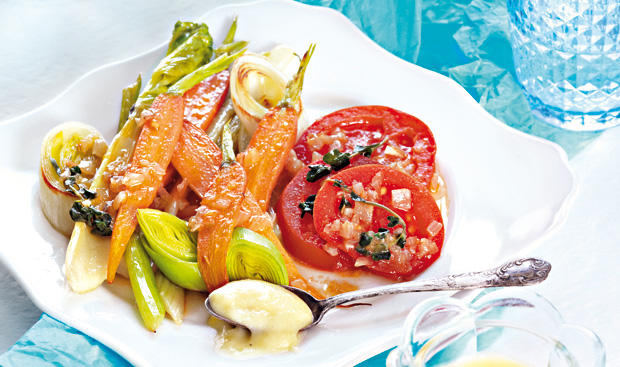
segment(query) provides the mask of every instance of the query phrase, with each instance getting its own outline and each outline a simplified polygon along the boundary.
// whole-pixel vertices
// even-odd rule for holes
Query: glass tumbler
[[[529,367],[605,367],[605,350],[599,338],[592,332],[582,327],[566,324],[556,309],[545,298],[527,289],[497,288],[488,290],[479,291],[470,303],[451,297],[441,297],[429,299],[419,304],[410,312],[405,323],[403,335],[397,348],[391,351],[387,359],[387,367],[426,367],[430,366],[453,367],[461,366],[468,361],[474,361],[478,358],[498,358]]]
[[[620,0],[507,0],[513,51],[516,73],[534,114],[545,121],[569,130],[590,131],[600,130],[620,124]]]

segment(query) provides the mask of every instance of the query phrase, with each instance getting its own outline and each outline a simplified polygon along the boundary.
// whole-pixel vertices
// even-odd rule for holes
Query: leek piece
[[[193,262],[181,260],[165,252],[151,246],[149,242],[145,240],[144,247],[148,254],[159,269],[170,281],[183,288],[190,290],[201,291],[205,291],[206,287],[200,273],[197,262]]]
[[[263,236],[246,228],[236,227],[233,233],[226,260],[226,264],[229,280],[251,279],[262,280],[272,283],[282,285],[289,285],[289,280],[283,257],[273,243]]]
[[[81,198],[77,194],[83,193],[82,189],[86,189],[91,185],[94,169],[100,164],[103,152],[108,148],[102,136],[94,127],[78,122],[70,121],[56,126],[47,133],[42,142],[40,155],[39,192],[42,212],[53,227],[65,235],[70,237],[75,224],[68,213],[75,201]],[[69,167],[89,163],[89,172],[79,172],[79,182],[74,181],[78,176],[68,177],[59,175],[63,172],[70,173]],[[74,183],[68,183],[72,178]]]
[[[121,109],[120,113],[119,120],[118,130],[120,130],[127,120],[132,108],[136,102],[140,93],[141,85],[141,75],[138,75],[136,81],[123,89],[121,99]]]
[[[186,41],[190,37],[196,33],[198,33],[208,37],[210,37],[209,30],[205,23],[183,22],[178,20],[174,27],[173,32],[166,55],[170,54],[173,51]]]
[[[146,239],[152,247],[160,249],[181,260],[192,262],[196,262],[196,234],[189,231],[187,222],[171,214],[161,211],[153,209],[139,209],[137,216],[140,227]]]
[[[125,257],[131,285],[137,306],[141,317],[146,328],[152,331],[156,330],[163,320],[165,316],[165,307],[158,290],[155,281],[155,277],[152,269],[150,260],[142,245],[143,239],[141,235],[134,233],[129,242],[126,250]]]
[[[196,234],[189,231],[187,222],[182,220],[171,214],[153,209],[138,209],[138,221],[145,238],[144,245],[147,252],[153,261],[168,279],[179,286],[190,290],[203,291],[207,289],[198,269],[196,250]]]
[[[218,57],[207,64],[202,66],[191,73],[185,76],[168,89],[168,93],[181,95],[206,78],[224,70],[228,68],[231,63],[245,52],[245,49],[241,49],[233,54],[224,54]]]
[[[155,279],[156,285],[164,305],[166,311],[175,323],[180,324],[183,322],[185,307],[185,291],[167,279],[160,271],[155,274]]]

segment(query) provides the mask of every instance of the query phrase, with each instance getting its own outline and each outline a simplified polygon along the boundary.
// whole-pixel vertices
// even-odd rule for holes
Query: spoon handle
[[[349,302],[389,294],[394,294],[414,292],[460,290],[495,287],[524,286],[536,284],[546,279],[551,269],[551,264],[544,260],[533,258],[526,258],[508,262],[498,267],[489,270],[452,275],[439,278],[419,280],[388,285],[345,293],[323,300],[323,306],[327,309]]]

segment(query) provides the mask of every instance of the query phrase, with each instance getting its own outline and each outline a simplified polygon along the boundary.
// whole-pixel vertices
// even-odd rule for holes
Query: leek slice
[[[167,253],[181,260],[192,262],[196,262],[196,234],[189,231],[187,222],[171,214],[153,209],[139,209],[137,215],[141,230],[151,246]]]
[[[198,267],[196,251],[196,234],[189,231],[188,223],[171,214],[152,209],[138,209],[138,221],[145,238],[145,249],[153,261],[167,278],[174,283],[184,288],[203,292],[206,288]]]
[[[251,279],[262,280],[272,283],[282,285],[289,285],[289,280],[283,257],[273,243],[263,236],[246,228],[236,227],[233,233],[226,260],[226,264],[229,280]]]
[[[155,282],[166,311],[175,323],[180,324],[183,322],[185,307],[185,291],[167,279],[160,271],[155,274]]]
[[[50,130],[44,138],[41,146],[40,161],[40,199],[42,211],[52,226],[65,235],[69,236],[73,229],[74,223],[71,219],[69,212],[74,201],[80,198],[73,192],[69,191],[64,182],[69,176],[69,169],[75,166],[80,167],[80,175],[70,177],[75,183],[71,185],[76,188],[78,183],[81,187],[89,188],[95,172],[100,163],[107,146],[102,136],[94,127],[74,121],[61,124]]]

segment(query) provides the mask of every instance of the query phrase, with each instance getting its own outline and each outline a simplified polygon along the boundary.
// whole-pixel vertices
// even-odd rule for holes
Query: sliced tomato
[[[376,143],[387,137],[388,141],[374,152],[372,157],[376,162],[397,168],[411,175],[426,185],[430,182],[435,171],[435,157],[436,147],[434,138],[428,126],[412,115],[385,106],[359,106],[344,109],[331,113],[314,122],[299,138],[294,148],[298,158],[306,164],[317,159],[312,153],[317,152],[322,156],[332,149],[337,148],[341,151],[351,151],[358,145],[368,145]]]
[[[344,252],[353,259],[356,267],[365,267],[377,274],[399,280],[408,279],[422,272],[439,257],[444,237],[443,222],[439,208],[427,189],[415,179],[399,170],[384,165],[368,164],[345,169],[323,182],[316,196],[313,213],[313,222],[319,236],[327,242],[325,248],[334,247]],[[400,216],[406,224],[406,240],[402,248],[397,245],[398,231],[403,229],[403,225],[389,226],[389,217],[394,214],[384,209],[354,200],[348,191],[352,190],[364,199],[384,205]],[[375,239],[372,246],[360,243],[362,233],[372,236],[383,231],[388,233],[387,239]],[[349,202],[349,207],[342,207],[342,196]],[[333,180],[339,180],[341,187],[335,186]],[[382,257],[377,251],[382,248]],[[387,254],[390,259],[384,259]],[[368,253],[369,248],[374,251]],[[389,250],[389,255],[384,252]]]
[[[306,213],[303,217],[299,204],[306,201],[308,197],[317,193],[323,180],[310,183],[306,179],[309,168],[305,167],[291,180],[282,193],[276,207],[277,218],[283,242],[288,252],[298,259],[309,265],[326,270],[344,270],[352,267],[351,259],[341,251],[335,250],[330,254],[323,249],[327,242],[320,237],[315,229],[312,214]]]

